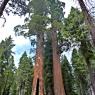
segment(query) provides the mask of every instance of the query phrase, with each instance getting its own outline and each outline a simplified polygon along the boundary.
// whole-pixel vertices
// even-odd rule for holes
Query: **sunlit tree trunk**
[[[95,47],[95,25],[93,23],[93,17],[90,16],[92,15],[90,15],[88,10],[83,0],[78,0],[80,6],[82,10],[83,14],[85,18],[85,21],[89,28],[92,39],[94,45]]]
[[[32,95],[44,95],[44,86],[43,73],[43,42],[44,36],[42,32],[38,32],[37,39],[37,44],[36,57],[35,65],[34,70],[34,75],[33,82],[32,91]]]
[[[51,34],[52,42],[53,56],[53,75],[54,79],[53,77],[54,81],[54,95],[65,95],[65,90],[64,89],[62,76],[61,67],[60,60],[60,56],[58,52],[58,46],[57,39],[57,35],[56,30],[52,30]]]
[[[1,5],[0,8],[0,17],[1,17],[6,6],[9,1],[10,0],[4,0]]]

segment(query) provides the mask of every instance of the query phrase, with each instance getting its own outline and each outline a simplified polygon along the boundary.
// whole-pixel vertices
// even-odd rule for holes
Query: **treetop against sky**
[[[4,22],[4,20],[2,19],[0,19],[0,23],[1,21],[0,26],[0,43],[2,39],[3,41],[5,38],[10,36],[10,34],[14,41],[14,45],[15,44],[17,45],[13,48],[13,52],[15,52],[14,58],[15,56],[15,63],[17,67],[18,65],[19,59],[25,50],[26,52],[27,50],[28,54],[31,46],[29,39],[25,39],[23,36],[15,37],[15,34],[13,30],[16,25],[20,25],[21,23],[21,26],[24,22],[24,17],[20,17],[16,15],[15,16],[12,14],[9,15],[11,16],[7,16],[5,13],[6,22],[3,28],[2,26]],[[75,1],[71,0],[59,0],[65,2],[65,10],[64,8],[65,13],[65,17],[67,17],[70,11],[72,5],[74,7],[79,7],[77,5],[79,4]]]

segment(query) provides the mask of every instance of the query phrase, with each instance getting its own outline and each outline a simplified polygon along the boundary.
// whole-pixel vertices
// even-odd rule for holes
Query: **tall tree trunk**
[[[43,44],[44,34],[42,32],[38,32],[37,39],[37,44],[36,57],[35,65],[34,70],[34,75],[33,82],[32,91],[32,95],[44,95],[44,85],[43,72]]]
[[[53,56],[53,70],[54,84],[54,94],[57,95],[65,95],[65,92],[63,84],[62,74],[61,70],[60,57],[58,51],[58,46],[57,39],[57,35],[56,30],[52,30],[51,34],[52,42]]]
[[[1,17],[6,6],[9,1],[10,0],[4,0],[1,5],[0,8],[0,17]]]
[[[88,10],[86,6],[87,5],[85,5],[83,0],[78,0],[80,6],[82,10],[83,14],[84,15],[86,24],[89,26],[90,33],[92,37],[92,40],[95,47],[95,25],[93,23],[93,17],[90,16],[92,15],[90,15]]]

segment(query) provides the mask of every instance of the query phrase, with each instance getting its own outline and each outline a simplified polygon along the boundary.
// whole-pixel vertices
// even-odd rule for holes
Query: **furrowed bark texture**
[[[43,36],[44,36],[42,32],[39,32],[37,36],[37,44],[36,57],[35,65],[34,70],[34,76],[32,90],[32,95],[44,95],[44,85],[43,72]],[[38,82],[38,80],[39,80],[39,81]]]
[[[63,84],[62,75],[60,61],[60,57],[57,51],[58,51],[58,46],[57,39],[57,35],[56,31],[53,30],[51,33],[52,42],[53,56],[53,70],[54,84],[54,95],[65,95],[65,92]]]

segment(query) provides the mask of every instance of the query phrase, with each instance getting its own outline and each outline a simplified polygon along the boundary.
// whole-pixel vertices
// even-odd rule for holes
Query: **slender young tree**
[[[88,78],[87,65],[85,63],[85,59],[84,58],[80,53],[80,52],[75,49],[74,49],[72,54],[72,58],[71,62],[72,60],[72,65],[74,72],[75,81],[76,85],[75,83],[77,90],[76,88],[77,94],[82,95],[87,95],[89,87],[88,84],[89,86],[88,81],[89,83]]]
[[[64,83],[65,91],[66,95],[77,95],[76,88],[75,87],[75,83],[74,79],[73,72],[71,65],[68,61],[66,56],[64,56],[61,58],[61,62],[62,72],[63,77],[64,81],[63,79]]]

